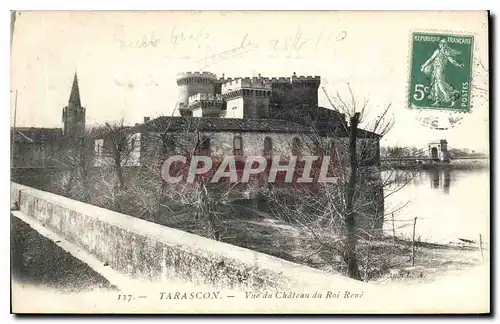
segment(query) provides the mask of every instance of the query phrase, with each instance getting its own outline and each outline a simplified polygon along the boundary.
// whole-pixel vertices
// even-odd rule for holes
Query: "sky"
[[[20,12],[16,19],[11,54],[11,123],[13,119],[14,96],[17,90],[16,126],[61,127],[62,108],[67,104],[74,74],[78,72],[81,101],[87,112],[87,124],[98,124],[123,118],[131,125],[142,122],[144,116],[153,117],[172,114],[177,102],[176,74],[187,71],[207,71],[228,77],[247,76],[287,77],[293,74],[321,76],[319,106],[332,107],[322,89],[331,97],[347,97],[349,84],[359,105],[368,98],[366,121],[374,120],[390,103],[395,125],[382,141],[382,145],[411,145],[421,148],[431,141],[447,139],[451,147],[487,152],[489,122],[487,17],[485,12],[237,12]],[[460,125],[449,130],[434,130],[420,124],[406,104],[409,72],[410,34],[414,30],[439,31],[458,31],[473,34],[475,43],[474,60],[486,68],[473,71],[473,83],[485,91],[474,94],[472,113],[464,114]]]

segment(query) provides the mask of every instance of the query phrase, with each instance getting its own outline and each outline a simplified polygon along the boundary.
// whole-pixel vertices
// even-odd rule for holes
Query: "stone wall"
[[[225,117],[228,118],[243,118],[244,116],[244,98],[240,97],[238,98],[231,99],[227,101],[227,109]]]
[[[223,156],[234,155],[233,145],[234,137],[237,136],[241,136],[242,142],[243,154],[249,156],[263,155],[264,151],[264,141],[267,136],[272,139],[272,155],[279,155],[285,158],[292,156],[292,141],[293,137],[289,134],[279,133],[253,132],[243,132],[239,133],[235,132],[217,132],[212,134],[205,134],[211,138],[211,154],[218,156]],[[303,143],[302,155],[308,155],[312,154],[311,147],[312,144],[310,140],[303,136],[299,135],[297,136]]]
[[[283,289],[287,287],[302,288],[323,282],[344,282],[349,279],[336,275],[330,275],[318,270],[306,267],[264,254],[212,240],[122,214],[14,183],[11,183],[11,208],[17,201],[21,212],[67,240],[88,252],[101,262],[106,263],[113,269],[128,277],[145,280],[160,281],[178,280],[209,285],[222,288]]]
[[[238,154],[249,156],[263,155],[264,151],[264,142],[266,137],[270,138],[272,143],[271,155],[278,155],[286,159],[290,157],[294,152],[293,142],[296,137],[300,143],[300,155],[315,155],[316,149],[313,136],[309,136],[305,134],[282,133],[270,132],[245,132],[223,131],[216,131],[212,132],[200,132],[200,137],[210,138],[210,146],[209,153],[219,157],[235,155],[233,144],[235,136],[242,136],[243,151]],[[176,132],[171,132],[170,135],[169,151],[168,155],[177,154],[182,154],[192,150],[194,146],[195,137],[194,133]],[[378,165],[379,161],[379,142],[375,139],[358,139],[358,153],[360,160],[363,164]],[[160,134],[149,132],[147,136],[143,136],[143,145],[140,155],[141,163],[147,163],[153,156],[157,156],[162,146],[162,140]],[[329,143],[335,147],[335,152],[332,151],[331,155],[343,158],[347,158],[349,140],[346,138],[325,137],[321,140],[324,144]]]

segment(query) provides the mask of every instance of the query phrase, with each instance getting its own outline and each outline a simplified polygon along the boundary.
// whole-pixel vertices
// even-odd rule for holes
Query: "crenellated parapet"
[[[270,98],[273,91],[269,90],[245,89],[236,89],[236,90],[228,92],[222,94],[223,98],[227,101],[232,99],[245,97],[264,98]]]
[[[223,99],[221,94],[199,93],[197,94],[189,97],[188,102],[189,109],[190,108],[200,106],[221,106],[223,102]]]
[[[223,94],[231,92],[242,89],[249,89],[265,91],[272,91],[272,85],[263,78],[255,77],[251,78],[248,77],[244,78],[240,78],[223,83],[221,89]]]
[[[287,86],[300,84],[305,85],[309,85],[313,87],[319,87],[321,80],[321,76],[305,76],[301,75],[297,76],[295,73],[290,77],[280,77],[262,78],[273,85],[273,87]]]
[[[186,72],[178,73],[177,76],[176,80],[178,85],[188,85],[193,84],[208,83],[213,84],[217,81],[217,77],[214,73],[203,71],[205,72]]]
[[[234,80],[239,78],[234,78],[232,77],[226,78],[224,74],[222,74],[222,76],[216,80],[216,83],[219,84],[223,84],[227,82],[233,81]]]
[[[217,76],[213,73],[207,71],[203,71],[199,72],[197,71],[193,72],[189,71],[187,72],[182,72],[177,74],[177,79],[188,77],[205,77],[215,79],[217,79]]]
[[[262,78],[252,77],[254,78],[241,78],[227,82],[222,85],[222,95],[225,100],[229,100],[242,97],[257,97],[266,98],[271,97],[272,91],[272,84],[268,82]]]
[[[258,77],[234,78],[225,78],[223,77],[217,80],[217,82],[222,84],[223,93],[229,89],[234,88],[243,84],[243,87],[258,87],[261,85],[271,85],[271,88],[286,86],[301,85],[315,87],[319,87],[321,80],[321,76],[307,76],[301,75],[297,76],[295,73],[290,77],[264,77],[260,75],[260,73]]]
[[[321,77],[319,76],[296,76],[295,73],[294,74],[290,79],[293,85],[294,84],[301,84],[306,86],[319,87],[319,86],[321,82]]]
[[[219,78],[216,78],[212,81],[216,84],[222,85],[233,82],[237,80],[246,80],[248,83],[251,80],[255,80],[264,83],[268,83],[275,87],[282,85],[303,84],[308,84],[312,86],[319,86],[321,82],[321,76],[311,76],[297,75],[294,72],[293,75],[289,77],[264,77],[260,74],[258,74],[258,77],[244,77],[228,78],[223,75]]]
[[[280,115],[286,110],[306,109],[303,107],[316,107],[318,100],[317,92],[321,81],[321,76],[310,76],[298,75],[294,72],[292,76],[286,77],[264,77],[260,74],[254,77],[246,77],[226,78],[224,74],[219,78],[213,73],[206,71],[199,72],[185,72],[177,74],[177,80],[179,95],[178,108],[181,113],[188,111],[200,113],[198,109],[203,109],[203,115],[215,115],[216,110],[224,106],[230,100],[241,98],[245,99],[243,104],[244,115],[256,117],[270,116],[265,107],[280,107]]]
[[[196,101],[209,100],[222,100],[222,96],[220,94],[202,93],[198,93],[198,94],[191,96],[188,98],[189,103]]]
[[[188,109],[193,112],[193,116],[204,117],[218,117],[220,114],[224,106],[224,102],[222,96],[219,94],[215,94],[200,93],[189,97],[188,105]]]

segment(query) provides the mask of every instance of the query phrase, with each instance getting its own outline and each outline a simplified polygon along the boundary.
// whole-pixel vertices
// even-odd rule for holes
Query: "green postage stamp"
[[[412,34],[411,47],[410,76],[408,94],[408,104],[410,109],[427,110],[436,110],[454,112],[470,112],[471,106],[471,81],[473,46],[473,36],[433,33],[423,33],[417,32]]]

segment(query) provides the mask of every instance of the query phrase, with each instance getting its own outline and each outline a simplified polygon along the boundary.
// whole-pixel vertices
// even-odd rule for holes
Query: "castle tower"
[[[215,74],[208,72],[184,72],[177,75],[177,83],[179,91],[178,102],[178,109],[181,116],[192,116],[192,112],[189,108],[189,97],[193,96],[199,93],[206,94],[215,95],[215,85],[217,82],[217,78]]]
[[[221,94],[211,94],[200,93],[189,97],[188,104],[188,108],[192,113],[192,117],[219,117],[222,110],[223,100]]]
[[[310,116],[311,112],[315,111],[318,104],[318,90],[321,80],[320,76],[297,76],[295,71],[291,77],[270,78],[269,81],[272,86],[272,93],[270,103],[269,117],[273,118],[299,121],[304,122],[304,116],[309,116],[316,120],[318,116]]]
[[[305,109],[316,108],[318,105],[318,90],[321,80],[320,76],[296,76],[295,71],[290,79],[292,86],[292,96],[294,100],[293,104],[299,109]]]
[[[63,108],[62,120],[64,125],[63,130],[63,135],[73,135],[84,131],[85,127],[85,114],[86,112],[84,107],[82,107],[80,97],[77,74],[76,71],[74,77],[68,104],[68,105]]]
[[[222,96],[226,102],[226,118],[269,118],[269,104],[271,96],[272,88],[271,84],[264,78],[255,78],[243,78],[237,79],[224,83],[221,88]]]

